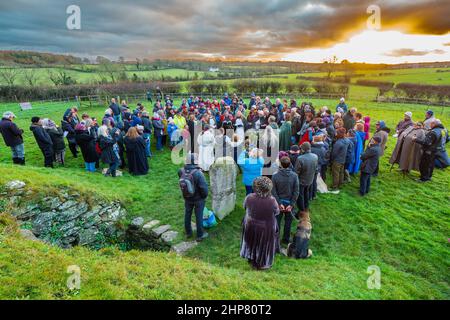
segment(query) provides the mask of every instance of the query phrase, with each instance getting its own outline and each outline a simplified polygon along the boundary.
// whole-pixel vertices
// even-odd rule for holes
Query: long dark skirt
[[[244,205],[246,208],[246,215],[243,221],[243,229],[240,256],[247,259],[256,269],[267,269],[271,267],[273,263],[275,254],[279,248],[278,227],[275,216],[278,212],[277,205],[275,199],[271,197],[266,199],[259,198],[254,194],[250,194],[245,200]],[[249,204],[256,201],[259,202],[255,205]]]

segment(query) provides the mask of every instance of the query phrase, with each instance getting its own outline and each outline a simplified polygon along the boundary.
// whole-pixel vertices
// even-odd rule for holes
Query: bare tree
[[[8,84],[6,85],[12,86],[14,85],[17,77],[19,73],[17,68],[0,68],[0,77]]]
[[[324,68],[327,73],[327,78],[330,79],[331,79],[332,74],[335,70],[336,65],[338,60],[336,56],[335,55],[325,61],[324,62]]]
[[[23,76],[27,84],[31,86],[35,86],[38,80],[38,77],[36,72],[32,69],[25,69],[23,72]]]
[[[64,69],[60,69],[56,72],[51,71],[53,70],[48,70],[47,72],[50,80],[55,86],[62,85],[68,85],[75,84],[76,82],[71,76],[67,74],[67,73]]]

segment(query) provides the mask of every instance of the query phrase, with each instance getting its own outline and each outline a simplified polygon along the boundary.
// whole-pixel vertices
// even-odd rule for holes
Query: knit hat
[[[296,153],[294,152],[299,152],[300,150],[299,146],[297,145],[293,145],[290,147],[290,151]]]
[[[379,124],[380,128],[385,128],[385,126],[386,126],[384,121],[382,120],[378,121],[377,124]]]
[[[374,138],[373,136],[373,140],[377,142],[377,143],[381,143],[381,138],[379,136],[375,136]]]
[[[289,155],[288,153],[284,151],[280,151],[278,157],[280,160],[284,157],[288,157]]]
[[[431,116],[435,113],[431,110],[428,110],[426,113]]]

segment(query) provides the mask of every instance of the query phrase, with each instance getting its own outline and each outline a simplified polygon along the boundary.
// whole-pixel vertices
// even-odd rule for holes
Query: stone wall
[[[156,220],[151,220],[147,222],[141,217],[135,218],[126,228],[123,221],[127,216],[127,212],[119,202],[107,202],[96,198],[92,206],[77,193],[67,189],[61,191],[56,195],[49,195],[39,198],[34,197],[30,199],[32,192],[26,188],[26,183],[16,180],[7,183],[1,196],[6,198],[11,213],[17,220],[20,225],[22,235],[28,239],[39,240],[64,248],[70,248],[77,245],[86,246],[95,249],[115,245],[125,250],[133,249],[144,250],[173,251],[180,255],[195,246],[196,242],[185,242],[177,243],[178,232],[171,230],[171,225],[165,225]]]

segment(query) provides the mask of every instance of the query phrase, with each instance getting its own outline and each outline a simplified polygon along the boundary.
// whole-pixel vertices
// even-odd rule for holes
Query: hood
[[[279,174],[283,176],[287,177],[293,173],[291,172],[293,172],[291,168],[284,168],[280,167],[278,171]]]
[[[369,121],[371,120],[369,116],[365,116],[367,117],[364,117],[364,121],[366,124],[371,122]]]

